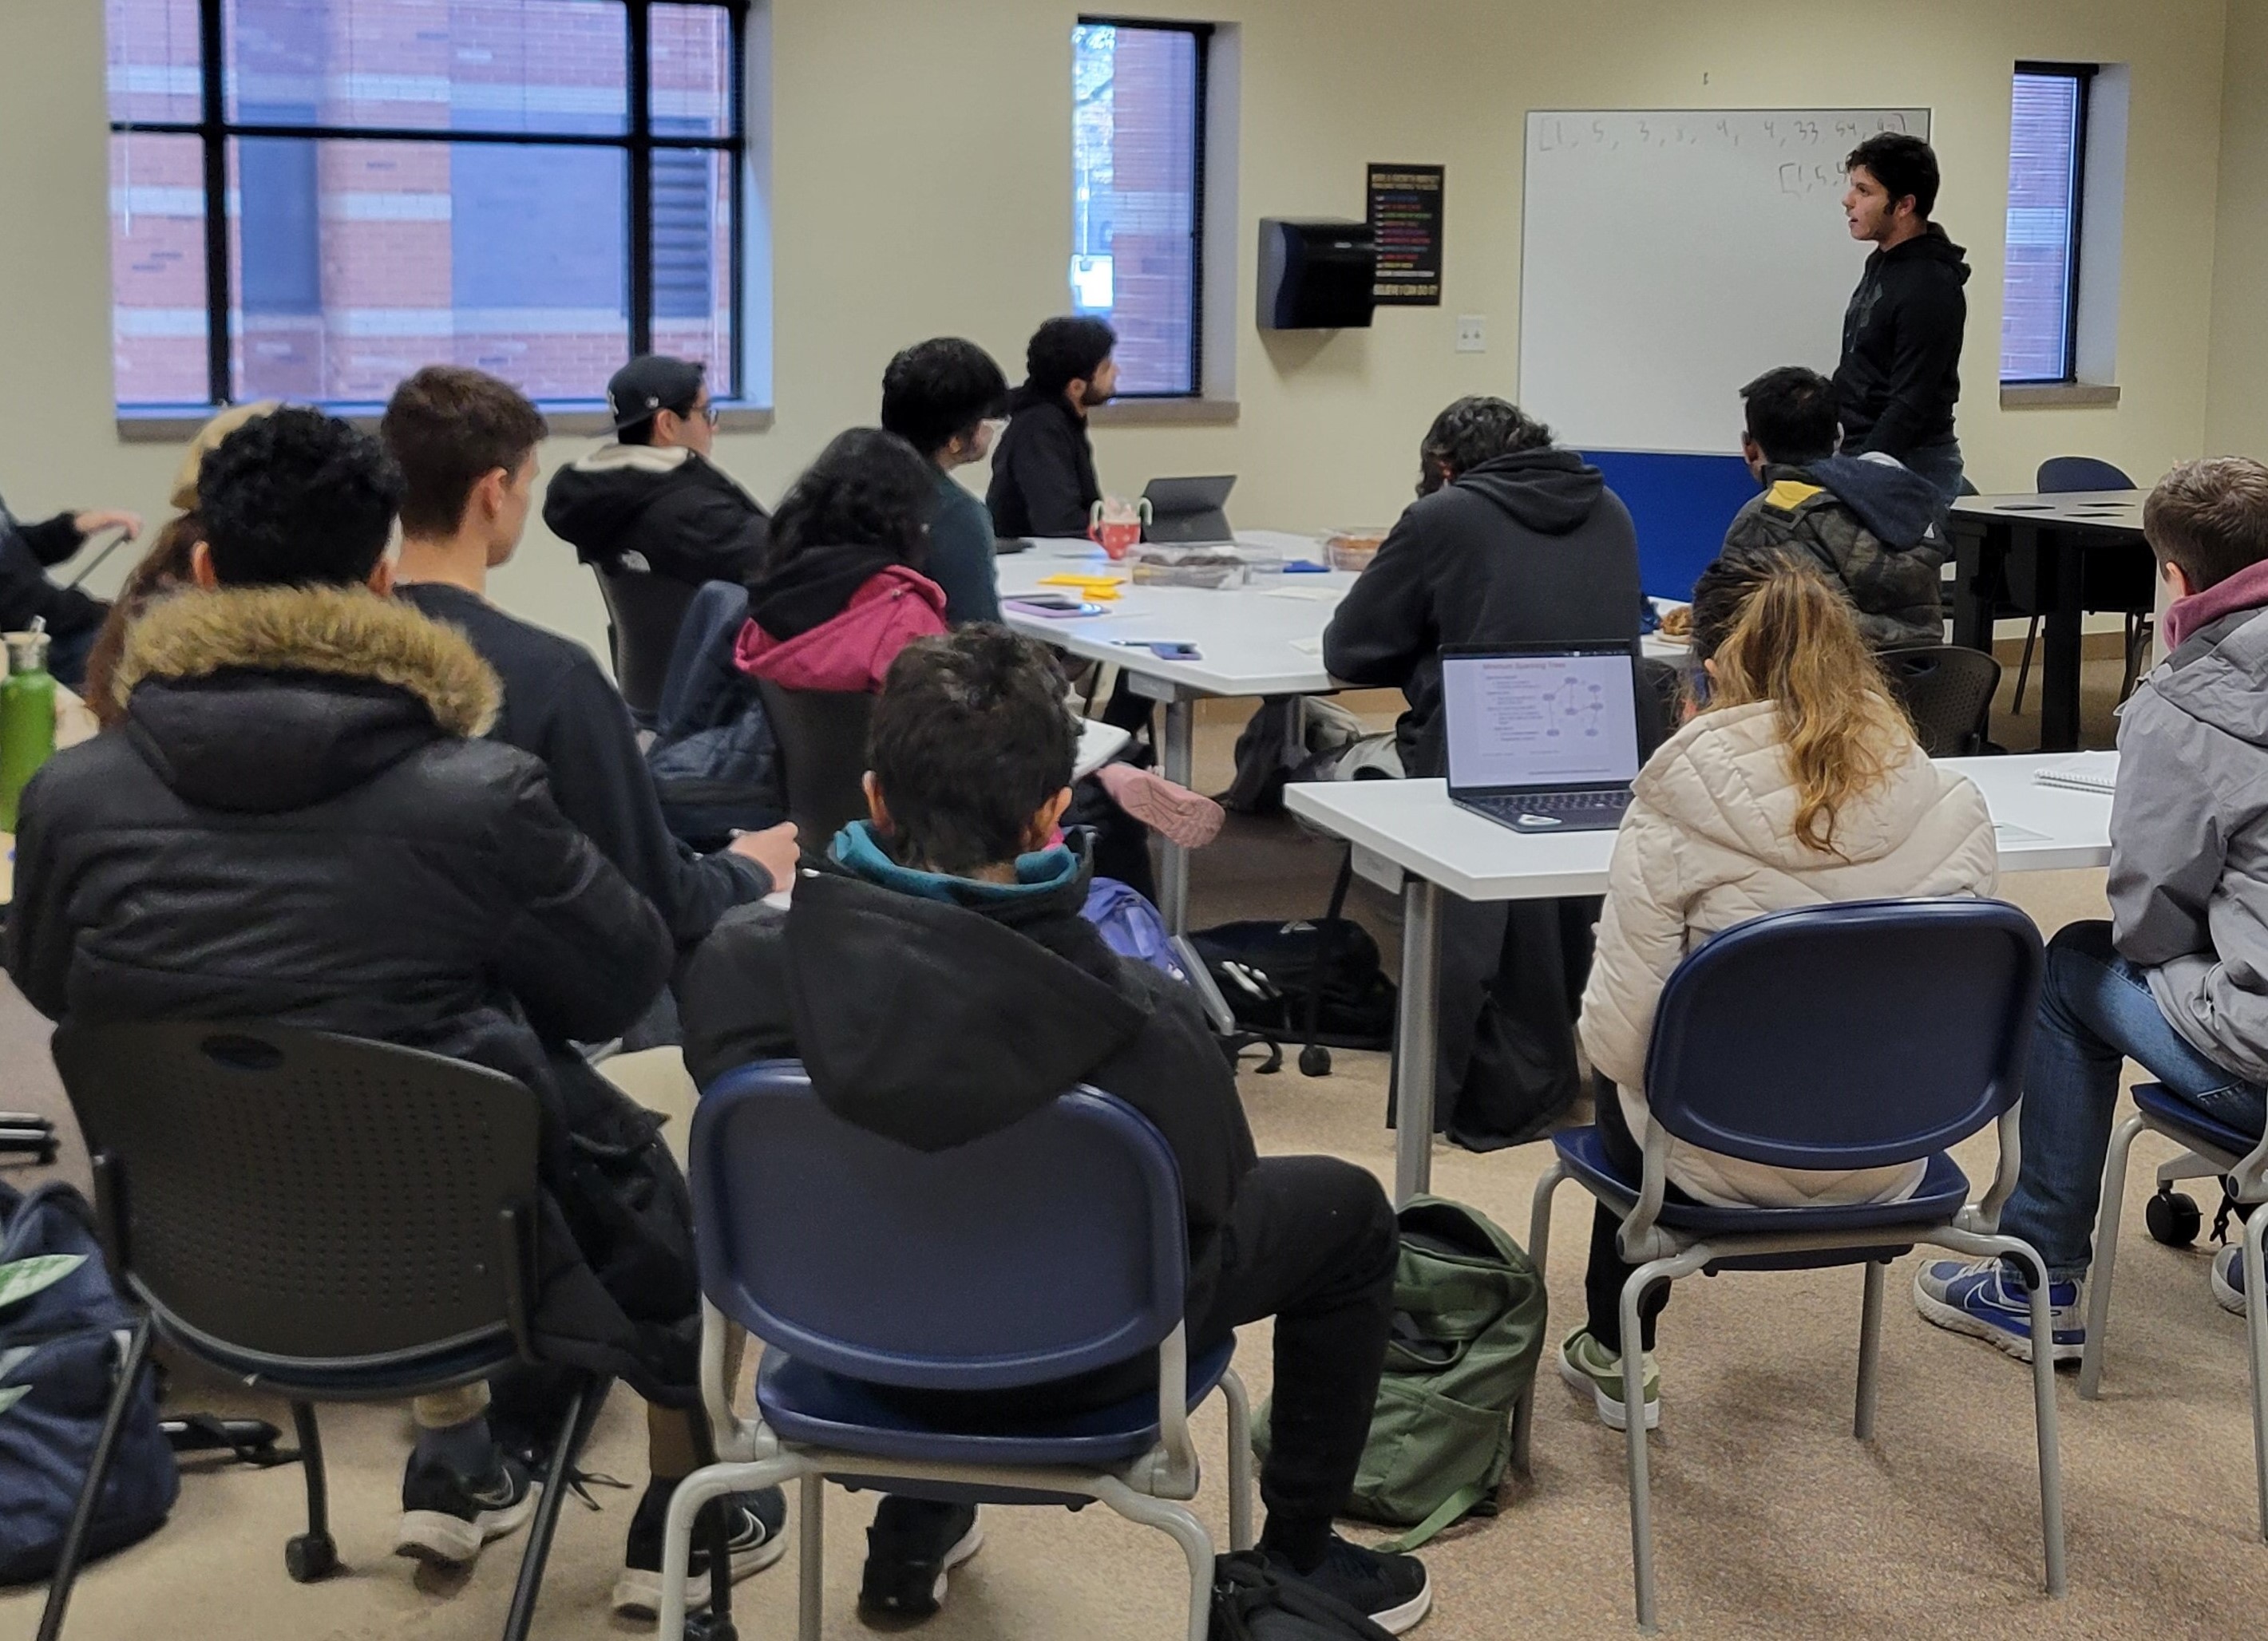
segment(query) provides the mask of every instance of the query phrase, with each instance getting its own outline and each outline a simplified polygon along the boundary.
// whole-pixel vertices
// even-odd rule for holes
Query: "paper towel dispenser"
[[[1365,222],[1313,218],[1262,218],[1260,225],[1257,324],[1263,329],[1307,329],[1370,327],[1378,261],[1373,228]]]

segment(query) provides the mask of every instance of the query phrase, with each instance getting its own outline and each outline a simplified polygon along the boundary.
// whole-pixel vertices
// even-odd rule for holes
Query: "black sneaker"
[[[1383,1554],[1348,1542],[1333,1534],[1323,1562],[1303,1574],[1271,1550],[1266,1558],[1271,1570],[1286,1578],[1296,1578],[1360,1611],[1389,1634],[1399,1635],[1415,1627],[1429,1612],[1432,1595],[1425,1564],[1414,1556]]]
[[[975,1556],[983,1539],[978,1510],[976,1505],[890,1496],[881,1501],[868,1534],[869,1545],[858,1607],[863,1617],[901,1624],[925,1620],[939,1611],[946,1593],[949,1571]]]
[[[396,1554],[453,1568],[472,1562],[485,1543],[519,1529],[533,1513],[541,1489],[524,1466],[499,1446],[494,1446],[485,1473],[474,1478],[461,1475],[438,1459],[420,1465],[414,1453],[406,1470],[402,1490],[402,1513],[397,1533]]]
[[[674,1484],[652,1482],[634,1514],[627,1542],[624,1569],[614,1589],[613,1604],[618,1613],[651,1618],[659,1615],[664,1534]],[[784,1554],[786,1508],[783,1490],[775,1487],[754,1492],[730,1494],[715,1502],[726,1512],[731,1577],[735,1583],[773,1564]],[[696,1527],[690,1556],[687,1604],[688,1613],[704,1610],[709,1602],[709,1533]]]

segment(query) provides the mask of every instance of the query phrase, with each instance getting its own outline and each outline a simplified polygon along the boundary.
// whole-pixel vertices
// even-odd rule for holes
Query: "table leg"
[[[1439,1007],[1440,889],[1430,881],[1410,876],[1403,886],[1403,968],[1395,1059],[1396,1140],[1395,1201],[1399,1203],[1428,1191],[1435,1115]]]
[[[2041,666],[2042,710],[2040,746],[2043,752],[2073,751],[2080,747],[2082,656],[2081,556],[2083,544],[2077,535],[2059,533],[2041,545],[2051,554],[2055,584],[2043,622],[2043,644]]]
[[[1168,839],[1160,837],[1160,909],[1174,947],[1215,1029],[1231,1034],[1237,1029],[1234,1016],[1187,935],[1189,853]],[[1194,703],[1187,697],[1165,701],[1162,760],[1164,777],[1186,786],[1193,785]]]
[[[1992,606],[1986,590],[1986,562],[1991,556],[1986,528],[1956,520],[1954,528],[1956,558],[1956,576],[1953,603],[1953,644],[1991,652],[1992,639]]]

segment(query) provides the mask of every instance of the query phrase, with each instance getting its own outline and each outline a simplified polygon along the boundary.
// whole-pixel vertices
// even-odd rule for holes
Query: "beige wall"
[[[2207,359],[2258,357],[2258,254],[2214,281],[2217,156],[2222,139],[2223,0],[1604,0],[1580,8],[1538,0],[1178,0],[1160,15],[1204,15],[1241,26],[1235,426],[1107,428],[1096,441],[1106,485],[1131,492],[1156,472],[1238,471],[1237,519],[1292,529],[1390,519],[1409,496],[1416,439],[1436,408],[1458,393],[1512,390],[1516,379],[1522,114],[1530,107],[1932,106],[1948,180],[1939,215],[1975,261],[1962,436],[1980,486],[2021,489],[2042,456],[2086,451],[2147,475],[2207,444]],[[940,331],[970,335],[1013,368],[1032,323],[1061,307],[1068,240],[1069,6],[1052,0],[774,0],[776,427],[719,439],[719,459],[769,500],[836,430],[873,417],[881,366],[895,346]],[[89,0],[8,0],[0,6],[0,487],[23,512],[103,502],[158,511],[173,453],[116,443],[108,396],[101,8]],[[1994,392],[2010,65],[2020,56],[2127,62],[2134,66],[2116,410],[1999,410]],[[1442,308],[1383,312],[1371,332],[1266,339],[1251,326],[1254,221],[1259,215],[1359,214],[1366,160],[1446,163],[1449,229]],[[2220,232],[2255,246],[2268,166],[2268,0],[2234,0],[2249,69],[2228,113],[2231,145],[2250,145],[2242,210],[2222,202]],[[598,645],[604,629],[588,577],[540,529],[497,584],[504,602]],[[2262,372],[2231,368],[2214,379],[2213,441],[2250,443]],[[1453,352],[1454,315],[1487,315],[1489,353]],[[559,440],[546,465],[571,460],[585,441]]]
[[[2219,174],[2218,224],[2210,347],[2212,359],[2205,451],[2268,455],[2268,0],[2229,0]]]

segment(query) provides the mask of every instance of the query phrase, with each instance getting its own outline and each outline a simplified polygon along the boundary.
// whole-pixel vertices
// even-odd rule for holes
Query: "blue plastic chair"
[[[667,1518],[660,1634],[681,1633],[691,1529],[701,1505],[722,1494],[800,1481],[800,1637],[820,1636],[822,1482],[972,1501],[1084,1506],[1094,1499],[1180,1543],[1189,1564],[1190,1641],[1207,1636],[1215,1550],[1205,1528],[1181,1502],[1195,1498],[1200,1476],[1187,1415],[1218,1386],[1227,1401],[1232,1548],[1251,1546],[1249,1412],[1228,1343],[1190,1362],[1185,1329],[1186,1229],[1178,1166],[1159,1131],[1116,1098],[1077,1087],[1005,1130],[940,1152],[923,1152],[850,1125],[821,1105],[799,1063],[776,1061],[737,1069],[703,1092],[689,1136],[690,1174],[704,1301],[702,1383],[719,1460],[679,1487]],[[976,1430],[932,1422],[887,1391],[1000,1391],[1051,1383],[1156,1351],[1160,1387],[1108,1409]],[[737,1414],[724,1374],[728,1328],[738,1326],[763,1342],[755,1420]]]
[[[1638,1623],[1651,1630],[1655,1611],[1647,1449],[1642,1404],[1639,1304],[1654,1286],[1697,1273],[1863,1263],[1865,1271],[1854,1435],[1865,1441],[1874,1427],[1884,1264],[1920,1243],[2021,1259],[2032,1269],[2035,1394],[2048,1593],[2064,1593],[2064,1551],[2047,1285],[2039,1255],[2021,1240],[1992,1233],[2016,1179],[2016,1111],[2043,961],[2037,931],[2024,913],[1999,901],[1963,900],[1855,901],[1771,913],[1727,930],[1688,956],[1663,988],[1649,1046],[1643,1177],[1629,1179],[1609,1164],[1595,1128],[1555,1135],[1557,1158],[1536,1186],[1529,1246],[1540,1272],[1546,1260],[1553,1193],[1569,1177],[1623,1217],[1618,1246],[1637,1267],[1620,1296],[1634,1572]],[[1926,1176],[1911,1198],[1896,1203],[1801,1208],[1694,1206],[1665,1202],[1665,1169],[1672,1138],[1769,1166],[1832,1170],[1876,1167],[1926,1159]],[[1999,1119],[2000,1166],[1982,1203],[1969,1205],[1970,1182],[1945,1149]],[[1525,1466],[1532,1416],[1532,1385],[1515,1420],[1515,1460]]]
[[[2138,1111],[2115,1131],[2106,1159],[2080,1382],[2080,1396],[2094,1400],[2099,1393],[2114,1266],[2132,1143],[2145,1129],[2164,1135],[2184,1147],[2188,1154],[2161,1166],[2160,1184],[2180,1179],[2224,1175],[2236,1202],[2251,1204],[2268,1203],[2268,1137],[2252,1136],[2219,1122],[2160,1085],[2144,1083],[2132,1091]],[[2261,1534],[2268,1539],[2268,1275],[2264,1275],[2264,1238],[2268,1236],[2268,1211],[2254,1211],[2242,1223],[2242,1259],[2255,1442],[2256,1483]]]

